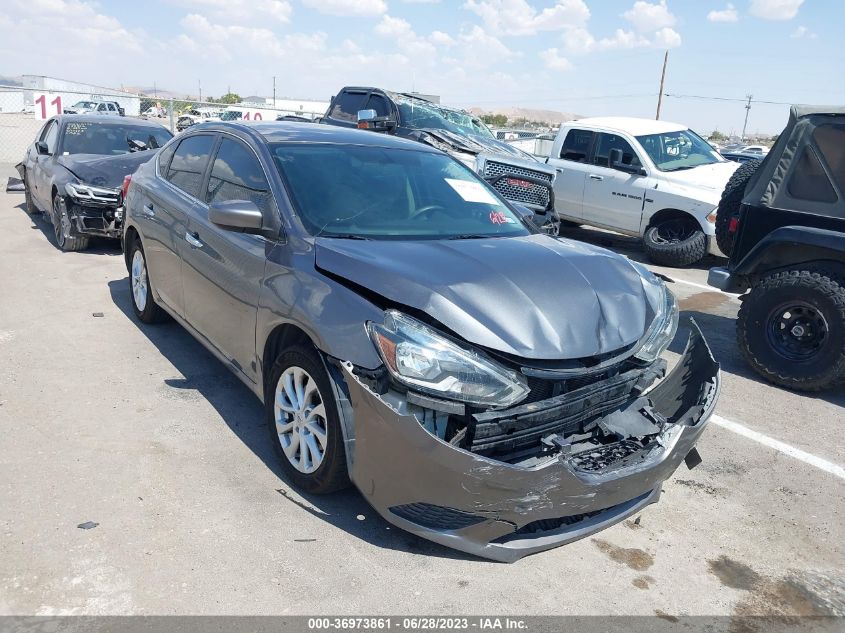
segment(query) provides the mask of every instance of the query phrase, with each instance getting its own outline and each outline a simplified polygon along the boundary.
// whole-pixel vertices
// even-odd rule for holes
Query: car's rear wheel
[[[699,261],[706,255],[707,247],[707,237],[696,221],[690,217],[676,217],[659,221],[647,228],[643,238],[644,248],[650,260],[656,264],[674,267],[688,266]]]
[[[62,251],[69,252],[75,252],[84,250],[88,247],[89,241],[88,237],[74,234],[71,222],[63,198],[57,194],[53,198],[52,216],[51,220],[53,225],[54,233],[57,245]]]
[[[842,280],[822,271],[808,270],[792,270],[769,274],[756,285],[742,303],[737,322],[737,340],[740,351],[755,371],[772,383],[795,390],[816,391],[830,388],[845,382],[845,285]]]
[[[725,256],[730,257],[733,249],[736,233],[730,230],[731,222],[738,219],[742,200],[744,196],[746,185],[761,163],[759,160],[752,160],[741,165],[733,174],[726,185],[719,202],[715,226],[717,245]]]
[[[328,374],[315,350],[304,346],[297,346],[282,353],[272,367],[265,403],[266,417],[271,436],[283,469],[291,481],[306,492],[317,494],[327,494],[349,486],[344,445],[336,403]]]
[[[153,296],[151,282],[147,266],[145,254],[141,241],[135,238],[130,245],[130,280],[130,292],[134,312],[138,319],[148,324],[160,322],[167,320],[168,315],[156,302]]]

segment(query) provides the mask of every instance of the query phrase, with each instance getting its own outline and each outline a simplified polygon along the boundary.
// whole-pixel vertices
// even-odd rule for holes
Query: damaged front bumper
[[[71,196],[66,196],[64,203],[75,234],[90,235],[111,238],[121,238],[124,215],[124,209],[119,191],[116,191],[114,201],[105,202],[93,201],[80,201]]]
[[[369,502],[387,521],[419,536],[474,555],[507,562],[579,539],[619,522],[659,498],[661,486],[692,451],[716,405],[720,386],[719,367],[694,322],[686,349],[673,371],[645,394],[633,395],[624,403],[595,421],[605,435],[603,445],[579,443],[576,434],[554,433],[542,439],[547,448],[540,459],[528,466],[492,459],[448,443],[426,430],[415,415],[402,413],[358,379],[349,364],[342,364],[354,421],[354,439],[347,437],[351,478]],[[566,415],[567,403],[582,396],[580,389],[561,397],[533,403],[538,411],[554,410]]]

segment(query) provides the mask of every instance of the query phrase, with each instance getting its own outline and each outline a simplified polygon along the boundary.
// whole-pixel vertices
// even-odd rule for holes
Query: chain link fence
[[[66,113],[70,110],[84,110],[96,114],[118,114],[116,108],[122,109],[127,119],[138,118],[157,122],[177,134],[199,123],[207,121],[263,121],[286,120],[314,121],[323,116],[324,112],[312,112],[301,109],[277,108],[270,104],[252,103],[224,104],[190,100],[144,96],[115,96],[65,90],[59,92],[45,91],[17,86],[0,86],[0,164],[14,164],[21,161],[27,148],[35,139],[47,119],[57,114]],[[99,111],[110,102],[117,104]]]

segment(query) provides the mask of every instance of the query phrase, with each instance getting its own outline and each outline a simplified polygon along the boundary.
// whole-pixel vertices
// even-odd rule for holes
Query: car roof
[[[245,122],[239,121],[223,121],[219,122],[208,122],[191,128],[191,130],[238,130],[254,136],[259,135],[266,143],[287,142],[349,144],[388,148],[406,149],[436,153],[435,149],[418,142],[371,131],[321,124],[290,121]]]
[[[636,136],[682,131],[689,129],[687,126],[676,123],[651,119],[630,117],[590,117],[567,122],[565,125],[590,129],[606,129],[623,132]]]
[[[59,123],[68,122],[85,122],[105,124],[114,124],[118,123],[159,128],[165,127],[159,123],[142,119],[113,115],[79,114],[64,114],[54,117]]]

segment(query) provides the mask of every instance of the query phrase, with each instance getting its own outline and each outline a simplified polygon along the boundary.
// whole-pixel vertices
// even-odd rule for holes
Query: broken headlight
[[[79,201],[115,202],[118,192],[117,190],[76,183],[67,183],[65,186],[66,191],[70,196]]]
[[[479,405],[505,407],[517,403],[529,393],[529,387],[519,374],[500,365],[473,351],[463,348],[448,338],[415,319],[395,310],[385,312],[385,324],[367,323],[368,331],[392,377],[399,383],[428,394]]]
[[[648,331],[641,341],[639,349],[635,354],[636,358],[650,363],[657,359],[669,345],[674,338],[677,330],[679,318],[678,307],[676,300],[672,292],[666,287],[665,283],[659,282],[660,294],[657,313]]]

